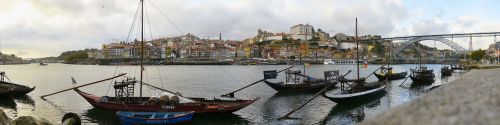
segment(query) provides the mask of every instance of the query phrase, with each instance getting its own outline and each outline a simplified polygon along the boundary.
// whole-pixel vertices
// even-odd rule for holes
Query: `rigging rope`
[[[111,87],[114,80],[113,78],[111,81],[110,79],[110,83],[107,90],[106,95],[107,96]],[[116,66],[115,71],[113,75],[114,76],[116,76],[117,70],[118,72],[119,67],[117,67]]]
[[[184,32],[178,28],[178,26],[173,23],[174,22],[169,19],[171,18],[169,18],[164,14],[163,14],[161,10],[160,12],[160,8],[159,10],[155,5],[156,4],[153,4],[151,0],[148,0],[149,2],[152,6],[154,8],[158,11],[160,15],[161,15],[175,28],[179,33],[184,34]]]
[[[130,37],[132,33],[132,31],[134,28],[136,21],[139,11],[140,4],[138,4],[135,15],[134,14],[134,18],[128,34],[126,41],[129,41],[130,39]]]
[[[153,38],[152,32],[151,25],[148,12],[147,9],[148,8],[143,9],[145,10],[146,16],[145,14],[148,23],[147,23],[149,28],[150,38],[151,36],[151,41],[152,43],[154,39]]]

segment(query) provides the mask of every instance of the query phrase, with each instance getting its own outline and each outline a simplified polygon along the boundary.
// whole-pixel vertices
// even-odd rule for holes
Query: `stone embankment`
[[[500,125],[500,69],[489,69],[473,70],[466,74],[461,78],[434,90],[408,103],[390,110],[386,112],[362,122],[361,125]]]
[[[48,122],[48,120],[41,118],[43,119],[33,117],[31,116],[22,116],[14,120],[10,119],[3,110],[0,109],[0,125],[53,125],[52,123]]]

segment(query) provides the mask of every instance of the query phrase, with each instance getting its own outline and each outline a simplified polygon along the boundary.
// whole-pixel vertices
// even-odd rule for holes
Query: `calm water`
[[[275,120],[289,111],[294,109],[314,95],[314,93],[292,94],[279,94],[274,90],[263,83],[255,85],[237,93],[235,97],[250,99],[261,97],[261,99],[249,106],[232,114],[218,115],[197,115],[190,124],[218,125],[225,124],[353,124],[368,119],[391,108],[405,103],[426,93],[434,86],[444,85],[465,73],[454,73],[451,77],[441,78],[438,72],[441,65],[426,65],[436,71],[436,81],[432,85],[420,86],[413,85],[409,78],[403,86],[399,87],[403,80],[392,81],[387,88],[387,92],[373,99],[346,106],[338,105],[322,97],[318,97],[306,106],[291,116],[300,119],[288,120]],[[5,71],[12,82],[36,86],[36,90],[32,92],[27,96],[10,99],[0,99],[0,107],[12,118],[25,115],[31,115],[45,118],[54,123],[59,123],[65,112],[74,112],[81,116],[85,124],[119,124],[113,112],[94,108],[74,91],[69,91],[49,97],[45,100],[39,99],[41,95],[72,87],[70,76],[74,77],[79,85],[107,78],[124,71],[130,76],[139,76],[138,66],[107,66],[50,64],[46,67],[35,64],[27,65],[6,65],[0,66],[0,70]],[[244,66],[233,65],[229,66],[147,66],[144,81],[175,91],[181,92],[184,96],[199,97],[216,97],[263,78],[262,71],[272,69],[282,69],[288,66]],[[339,70],[343,74],[356,67],[350,65],[312,65],[306,70],[307,74],[318,77],[322,77],[324,70]],[[81,90],[97,95],[115,95],[110,87],[111,81],[101,83],[82,88]],[[397,72],[408,70],[416,65],[392,65]],[[361,69],[363,77],[372,72],[379,66],[371,65],[365,69]],[[145,87],[144,95],[156,95],[158,91]],[[373,75],[367,81],[373,81],[377,80]],[[329,92],[335,93],[339,89],[335,89]],[[347,76],[354,77],[354,72]],[[281,73],[279,77],[284,78]],[[303,67],[295,67],[301,69]]]

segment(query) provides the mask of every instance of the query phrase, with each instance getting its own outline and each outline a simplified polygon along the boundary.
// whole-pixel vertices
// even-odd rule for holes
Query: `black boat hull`
[[[342,95],[337,94],[335,95],[328,95],[327,93],[323,93],[323,97],[324,97],[330,100],[339,104],[361,101],[365,99],[370,98],[381,93],[385,92],[385,85],[383,85],[383,86],[366,91],[357,93]]]
[[[264,82],[269,86],[275,90],[279,92],[303,92],[318,91],[328,86],[334,86],[338,83],[336,81],[332,82],[311,83],[307,83],[291,84],[285,84],[282,82],[278,82],[276,83],[265,80]]]
[[[388,75],[383,75],[378,73],[374,73],[375,76],[380,80],[396,80],[406,78],[407,72],[402,72],[400,73],[395,73]]]
[[[410,76],[411,80],[416,83],[427,83],[427,84],[431,83],[435,81],[434,78],[435,77],[418,77]]]
[[[453,72],[453,70],[451,69],[441,69],[441,75],[444,76],[451,76]]]
[[[29,88],[31,87],[16,84],[7,82],[0,82],[0,84],[7,86],[8,86],[8,87],[13,89],[14,90],[7,95],[14,96],[20,96],[25,95],[29,93],[35,89],[37,87],[33,87]]]

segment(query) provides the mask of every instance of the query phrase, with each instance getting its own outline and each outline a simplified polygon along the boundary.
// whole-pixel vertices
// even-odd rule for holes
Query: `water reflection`
[[[374,108],[380,105],[381,105],[381,98],[386,95],[387,92],[383,92],[376,95],[372,96],[372,98],[367,99],[354,102],[338,104],[332,108],[328,114],[323,120],[318,123],[322,124],[353,124],[361,121],[365,119],[365,109],[369,109]]]
[[[216,113],[214,114],[196,114],[190,122],[184,123],[182,123],[187,125],[191,124],[195,124],[214,125],[228,124],[235,125],[246,125],[251,123],[246,119],[245,119],[238,115],[231,113]],[[84,116],[81,121],[84,123],[107,124],[120,124],[115,111],[105,110],[97,108],[92,108],[80,115]]]
[[[282,115],[296,108],[297,108],[298,105],[302,104],[303,101],[309,98],[312,94],[310,93],[276,93],[268,99],[263,105],[263,117],[265,120],[270,122],[275,120],[281,116]]]
[[[16,96],[11,99],[14,99],[16,102],[28,105],[31,107],[35,108],[35,102],[32,98],[31,96],[27,95],[24,95],[20,96]]]
[[[217,125],[222,124],[279,124],[355,124],[362,120],[371,118],[396,106],[406,103],[431,90],[461,77],[465,72],[456,70],[450,77],[436,77],[435,82],[429,85],[421,85],[415,84],[409,79],[400,87],[404,79],[392,81],[388,84],[386,89],[387,93],[373,102],[357,103],[357,105],[337,105],[333,102],[323,97],[318,97],[291,116],[299,119],[295,120],[285,120],[281,121],[276,119],[296,108],[315,94],[315,92],[295,94],[278,93],[265,84],[258,84],[240,92],[240,95],[252,97],[262,97],[259,101],[234,113],[224,114],[195,115],[194,119],[189,124]],[[59,123],[64,113],[69,112],[79,113],[84,124],[120,124],[114,113],[116,112],[94,108],[76,93],[68,92],[49,98],[49,101],[44,101],[38,97],[44,94],[72,87],[70,76],[79,76],[78,81],[83,83],[92,82],[102,77],[113,74],[117,68],[112,66],[73,65],[57,64],[41,67],[37,65],[10,65],[3,68],[15,79],[20,79],[28,81],[36,81],[37,90],[24,97],[18,98],[0,99],[0,107],[10,116],[14,117],[28,115],[45,118],[54,123]],[[168,83],[157,85],[167,87],[172,90],[181,91],[192,96],[219,96],[221,90],[230,91],[226,88],[238,88],[263,77],[260,72],[271,69],[281,69],[277,66],[243,66],[233,65],[230,66],[146,66],[146,71],[151,71],[148,76],[151,83]],[[307,69],[307,73],[313,76],[323,76],[324,70],[339,70],[344,73],[355,68],[354,66],[338,65],[312,65]],[[106,95],[108,84],[101,84],[83,88],[89,92],[101,95]],[[397,73],[416,66],[410,64],[406,65],[391,65]],[[378,66],[371,65],[367,68],[363,68],[360,75],[365,76],[374,71]],[[442,65],[428,65],[437,74]],[[161,82],[159,73],[155,70],[161,70],[165,81]],[[122,66],[120,70],[133,69],[137,68],[130,66]],[[376,77],[370,77],[367,81],[376,81]],[[354,78],[356,73],[352,73],[347,77]],[[338,92],[339,88],[331,90],[331,92]],[[229,73],[219,72],[221,68]],[[95,69],[99,69],[100,73],[95,73]],[[230,73],[231,77],[227,77]]]
[[[195,114],[191,122],[185,123],[188,125],[225,125],[223,124],[232,125],[246,125],[250,124],[250,121],[246,120],[248,119],[243,118],[239,115],[232,113],[218,113],[214,114]]]
[[[8,109],[12,109],[16,110],[17,109],[17,105],[13,99],[9,97],[3,97],[1,98],[0,99],[0,107],[3,108]]]
[[[115,111],[105,110],[100,109],[96,108],[92,108],[80,115],[84,116],[82,119],[82,123],[89,123],[106,124],[120,124],[115,114]]]

